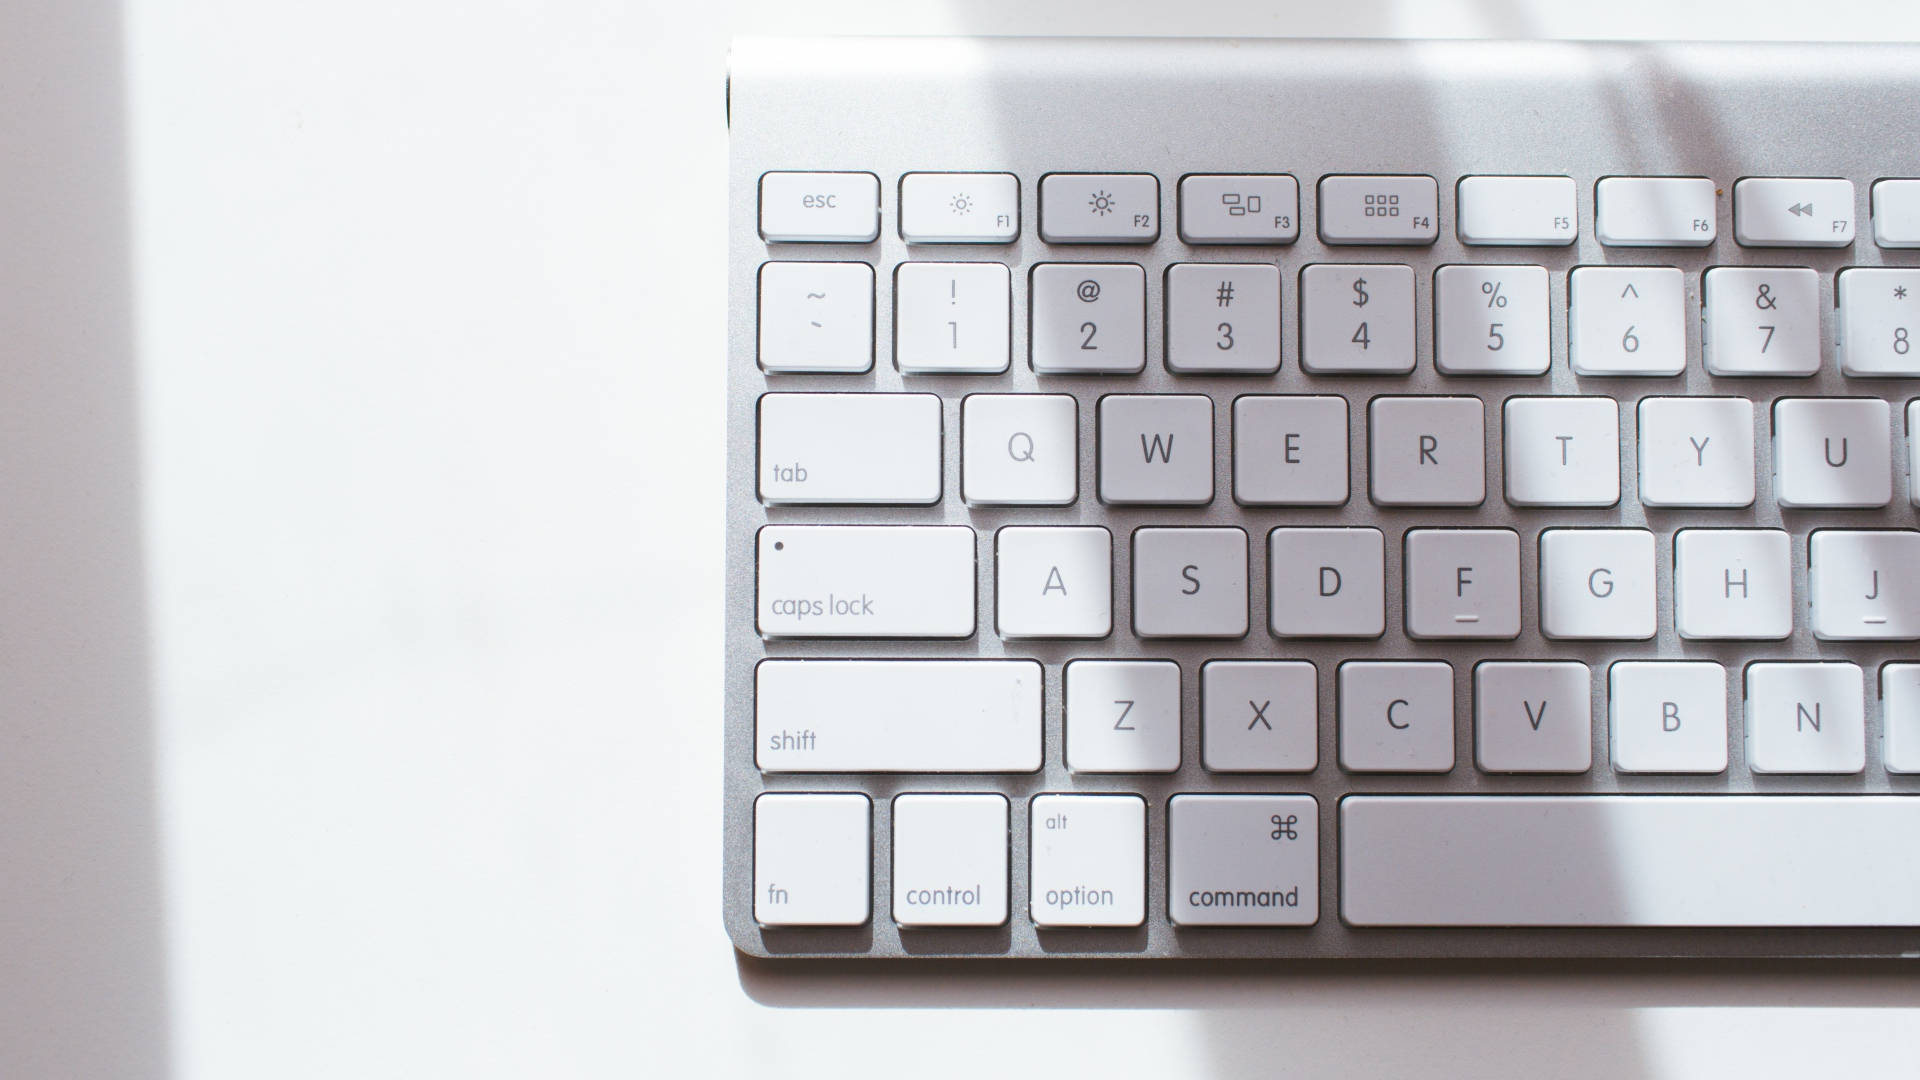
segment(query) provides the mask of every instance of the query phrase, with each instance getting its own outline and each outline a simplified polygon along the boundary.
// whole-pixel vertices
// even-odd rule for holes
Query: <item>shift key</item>
[[[757,627],[764,638],[968,638],[974,633],[976,602],[975,531],[964,526],[769,525],[758,532]]]

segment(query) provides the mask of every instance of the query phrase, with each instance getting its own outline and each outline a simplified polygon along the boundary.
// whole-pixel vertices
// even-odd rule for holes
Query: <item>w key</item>
[[[1213,497],[1213,419],[1211,398],[1200,395],[1109,395],[1099,402],[1099,490],[1101,501],[1112,504],[1204,505]]]

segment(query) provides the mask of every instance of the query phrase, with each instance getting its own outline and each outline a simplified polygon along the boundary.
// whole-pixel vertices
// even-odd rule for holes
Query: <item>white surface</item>
[[[1457,186],[1457,228],[1461,241],[1466,244],[1520,246],[1562,246],[1572,244],[1577,235],[1576,186],[1571,178],[1546,176],[1481,176],[1464,177]]]
[[[1299,181],[1291,175],[1226,175],[1188,175],[1179,180],[1179,235],[1188,244],[1288,244],[1298,239]]]
[[[1858,774],[1865,768],[1864,697],[1861,668],[1851,663],[1752,663],[1746,667],[1746,758],[1755,773],[1823,774]]]
[[[1386,264],[1319,264],[1306,265],[1300,276],[1300,367],[1312,373],[1410,373],[1415,365],[1415,287],[1411,266]]]
[[[1145,367],[1146,288],[1144,268],[1134,264],[1044,263],[1036,265],[1030,274],[1030,360],[1036,373],[1104,372],[1137,373]]]
[[[790,261],[765,262],[758,276],[758,360],[768,372],[865,372],[873,366],[875,276],[870,264]]]
[[[1318,921],[1318,806],[1311,796],[1257,795],[1177,795],[1168,801],[1169,916],[1181,925],[1309,926]]]
[[[962,400],[962,490],[966,502],[977,505],[1068,505],[1076,499],[1078,478],[1078,416],[1076,399],[1069,395],[1017,394],[972,394]]]
[[[1654,534],[1642,529],[1551,528],[1539,535],[1541,624],[1543,635],[1557,639],[1650,640],[1657,631]]]
[[[1552,356],[1551,346],[1548,275],[1544,267],[1513,265],[1450,265],[1436,271],[1434,283],[1435,365],[1443,374],[1535,375],[1547,372]]]
[[[1009,799],[999,794],[908,794],[895,797],[892,809],[892,915],[902,926],[1000,926],[1009,916]]]
[[[1623,661],[1612,664],[1609,671],[1610,746],[1614,768],[1620,772],[1718,774],[1727,768],[1728,687],[1726,669],[1718,663],[1706,661],[1663,662],[1655,661]]]
[[[869,242],[878,236],[881,187],[875,174],[858,172],[770,172],[762,179],[759,202],[760,233],[768,242]]]
[[[1909,640],[1920,638],[1920,584],[1915,581],[1913,570],[1920,557],[1920,532],[1905,530],[1865,530],[1823,529],[1812,532],[1809,543],[1810,617],[1814,635],[1822,640]]]
[[[1205,769],[1218,772],[1310,772],[1317,766],[1319,713],[1317,669],[1306,661],[1250,661],[1218,660],[1205,662],[1201,670],[1201,748]]]
[[[1003,637],[1104,637],[1112,628],[1112,535],[1104,527],[1005,526],[995,532],[994,582],[996,630]]]
[[[1703,247],[1713,243],[1717,234],[1716,188],[1713,179],[1701,177],[1606,177],[1596,183],[1596,233],[1603,244],[1618,246]]]
[[[1892,499],[1892,449],[1889,402],[1881,398],[1776,399],[1773,411],[1774,498],[1784,508],[1865,508],[1886,506]]]
[[[976,574],[975,532],[969,526],[801,525],[767,525],[757,534],[757,625],[764,638],[835,637],[966,638],[974,633]]]
[[[1703,348],[1705,366],[1711,374],[1727,376],[1801,376],[1814,374],[1821,366],[1819,275],[1809,268],[1712,267],[1702,275],[1705,312]]]
[[[1071,771],[1091,773],[1137,773],[1172,772],[1178,768],[1181,754],[1181,671],[1172,661],[1133,660],[1129,661],[1073,661],[1064,670],[1066,761]]]
[[[1047,795],[1036,796],[1030,802],[1030,886],[1029,913],[1036,925],[1065,927],[1138,926],[1145,920],[1146,800],[1134,795]]]
[[[1641,501],[1648,506],[1670,507],[1748,506],[1755,500],[1756,471],[1753,403],[1746,398],[1692,397],[1642,398],[1638,410],[1639,489]]]
[[[940,500],[942,484],[942,420],[940,399],[933,394],[767,393],[759,400],[758,459],[760,497],[769,504],[894,504],[929,505]]]
[[[1228,1077],[1307,1075],[1666,1078],[1884,1075],[1911,1056],[1920,992],[1910,970],[1823,965],[1257,966],[787,967],[736,963],[719,921],[721,351],[726,310],[723,73],[731,33],[1166,33],[1883,38],[1920,36],[1920,9],[1899,0],[1831,2],[1811,21],[1797,3],[1220,2],[700,4],[595,0],[460,5],[133,0],[124,14],[79,0],[15,0],[0,41],[0,128],[13,152],[0,180],[11,379],[45,358],[30,423],[2,428],[60,483],[62,516],[13,519],[10,535],[30,544],[56,526],[84,544],[40,542],[11,587],[85,601],[90,622],[45,622],[8,645],[21,674],[59,670],[59,739],[9,737],[1,765],[7,844],[0,1070],[11,1077],[172,1075],[197,1078],[854,1075],[976,1076],[1015,1061],[1032,1073]]]
[[[1846,247],[1854,241],[1854,193],[1852,180],[1823,178],[1752,177],[1738,180],[1733,188],[1735,238],[1744,246],[1771,247]]]
[[[1621,471],[1618,402],[1610,397],[1559,397],[1507,398],[1503,426],[1506,499],[1514,506],[1611,506],[1619,501]]]
[[[1909,377],[1920,375],[1920,350],[1915,350],[1915,335],[1920,333],[1920,270],[1905,268],[1855,268],[1838,273],[1836,280],[1840,325],[1835,354],[1847,375]],[[1920,181],[1910,182],[1920,195]],[[1876,192],[1887,185],[1876,185]]]
[[[998,263],[946,263],[915,261],[899,265],[895,274],[895,363],[901,372],[918,374],[941,373],[989,374],[1007,371],[1011,357],[1011,278],[1008,266]]]
[[[1591,670],[1579,662],[1487,661],[1474,668],[1474,724],[1476,765],[1484,771],[1496,773],[1584,773],[1592,765]]]
[[[1340,506],[1349,499],[1349,404],[1344,396],[1242,394],[1232,404],[1232,471],[1234,500],[1247,505]]]
[[[1674,533],[1674,617],[1679,635],[1691,639],[1785,639],[1792,631],[1791,537],[1783,530],[1754,529],[1685,528]]]
[[[1031,660],[768,660],[755,667],[756,764],[767,772],[1033,772],[1042,766],[1042,669]]]
[[[1569,337],[1569,365],[1580,375],[1680,375],[1686,368],[1685,276],[1679,269],[1670,267],[1580,267],[1570,274]]]
[[[911,243],[1008,243],[1017,238],[1019,230],[1019,180],[1011,174],[911,173],[902,176],[899,214],[902,238]]]
[[[756,920],[764,925],[819,926],[858,926],[870,918],[872,806],[867,795],[856,793],[766,793],[754,802],[754,910]]]

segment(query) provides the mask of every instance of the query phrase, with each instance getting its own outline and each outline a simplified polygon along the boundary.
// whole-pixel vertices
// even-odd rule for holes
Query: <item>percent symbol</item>
[[[1498,307],[1504,308],[1507,304],[1507,298],[1503,295],[1501,283],[1494,281],[1484,281],[1479,290],[1488,295],[1487,307],[1491,308]]]

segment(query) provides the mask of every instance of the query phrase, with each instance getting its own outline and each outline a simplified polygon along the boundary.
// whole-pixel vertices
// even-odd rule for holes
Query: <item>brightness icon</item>
[[[1115,205],[1114,196],[1103,190],[1095,192],[1089,200],[1089,204],[1093,212],[1098,215],[1103,216],[1110,214],[1113,210]]]
[[[950,203],[952,211],[955,215],[965,215],[972,209],[973,201],[965,192],[954,195]]]

